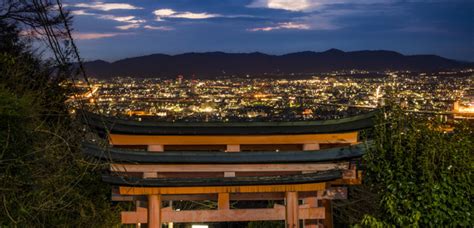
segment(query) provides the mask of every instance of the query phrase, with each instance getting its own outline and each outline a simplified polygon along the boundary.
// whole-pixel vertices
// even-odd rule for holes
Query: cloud
[[[171,9],[159,9],[152,12],[158,17],[168,17],[172,15],[177,13],[177,12]]]
[[[128,24],[126,25],[116,26],[117,29],[124,30],[135,29],[140,27],[140,25],[138,24]]]
[[[123,16],[105,15],[100,15],[99,18],[101,19],[112,20],[120,22],[131,23],[142,23],[146,22],[146,20],[138,19],[134,16]]]
[[[173,18],[194,19],[206,19],[211,18],[220,17],[223,15],[217,14],[213,14],[204,12],[200,13],[189,12],[187,11],[179,12],[175,11],[172,9],[160,9],[153,11],[157,21],[161,21],[165,18]]]
[[[310,28],[309,25],[305,24],[289,22],[284,22],[286,23],[280,23],[279,26],[280,27],[284,29],[298,29],[302,30],[300,29],[306,30]]]
[[[120,22],[126,22],[135,18],[135,16],[122,16],[106,15],[102,15],[98,17],[102,19],[103,19],[119,21]]]
[[[204,19],[216,17],[221,16],[218,14],[214,14],[202,13],[182,12],[184,13],[179,13],[171,16],[171,17],[178,18],[195,19]]]
[[[169,31],[174,29],[172,27],[164,26],[156,26],[146,25],[144,26],[143,27],[143,28],[151,30],[158,30]]]
[[[87,12],[84,10],[75,10],[71,11],[72,14],[78,16],[80,16],[85,15],[83,16],[90,15],[95,15],[97,14]]]
[[[302,11],[302,14],[295,14],[286,20],[292,22],[279,23],[275,25],[264,27],[263,26],[249,29],[247,31],[269,31],[285,29],[306,30],[335,30],[344,28],[350,26],[357,25],[358,22],[346,23],[354,18],[373,17],[374,15],[383,16],[390,14],[399,15],[402,10],[392,4],[393,0],[333,0],[296,0],[292,1],[280,0],[254,0],[248,7],[262,7],[276,9],[282,9],[290,11]],[[339,7],[334,7],[334,4],[348,4],[351,3],[350,7],[348,6]],[[382,2],[386,4],[377,4]]]
[[[262,8],[279,9],[291,11],[301,11],[309,9],[311,6],[311,2],[308,0],[255,0],[246,7],[255,8]]]
[[[117,33],[73,33],[73,38],[76,40],[89,40],[105,38],[113,37],[121,34]]]
[[[107,15],[99,15],[95,13],[91,13],[84,10],[84,9],[74,10],[71,12],[75,15],[94,15],[100,19],[111,20],[123,23],[128,23],[124,25],[116,26],[117,29],[123,30],[127,30],[137,28],[139,28],[141,23],[145,23],[146,20],[139,19],[134,16],[118,16],[106,14]],[[118,10],[127,10],[144,9],[127,3],[106,3],[98,1],[98,2],[83,3],[79,3],[72,6],[77,8],[85,8],[93,10],[105,11]],[[109,37],[115,35],[111,33],[107,34],[96,33],[92,33],[84,36],[87,40],[88,37],[94,37],[105,38],[102,36]]]
[[[125,16],[105,15],[101,15],[97,18],[108,20],[112,20],[123,23],[127,23],[124,25],[116,26],[117,29],[124,30],[135,29],[140,27],[140,23],[141,24],[146,22],[146,20],[138,19],[134,16]]]
[[[396,2],[396,0],[254,0],[246,7],[253,8],[264,8],[284,10],[291,11],[296,11],[313,12],[311,11],[319,10],[331,5],[342,4],[354,4],[363,5],[380,3],[381,4],[388,4]],[[419,0],[422,1],[427,1],[425,0]]]
[[[105,11],[116,10],[128,10],[143,9],[142,7],[138,7],[127,3],[110,3],[98,2],[95,2],[91,3],[79,3],[74,5],[74,7],[83,8],[87,8],[95,10]]]
[[[255,32],[262,31],[268,31],[285,29],[302,30],[309,30],[310,28],[311,27],[307,24],[291,22],[286,22],[282,23],[278,23],[277,25],[273,26],[265,27],[261,27],[249,29],[249,31]]]

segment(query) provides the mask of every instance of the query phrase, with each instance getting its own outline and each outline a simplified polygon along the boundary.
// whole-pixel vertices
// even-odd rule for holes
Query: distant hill
[[[309,51],[293,53],[282,55],[270,55],[258,52],[250,53],[226,53],[222,52],[188,53],[176,55],[155,54],[144,56],[123,59],[111,63],[99,60],[84,63],[89,75],[100,78],[108,78],[117,76],[173,78],[181,74],[187,77],[194,74],[196,78],[202,78],[237,75],[262,75],[303,74],[329,72],[336,70],[348,70],[355,69],[372,71],[395,70],[428,71],[455,69],[474,67],[474,63],[453,60],[434,55],[405,55],[392,51],[361,51],[345,52],[334,48],[323,52],[313,52]]]

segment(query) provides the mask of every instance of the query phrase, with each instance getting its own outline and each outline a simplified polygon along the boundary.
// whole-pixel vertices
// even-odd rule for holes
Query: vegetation
[[[34,227],[38,226],[109,227],[119,224],[118,206],[112,206],[109,197],[111,189],[108,185],[102,183],[98,171],[104,168],[99,164],[85,159],[81,154],[79,146],[83,135],[68,114],[65,101],[71,93],[71,87],[65,82],[75,73],[71,71],[70,54],[77,53],[72,43],[59,44],[58,36],[68,35],[70,21],[66,13],[61,12],[52,17],[47,16],[52,4],[42,5],[40,1],[6,1],[6,12],[0,11],[0,226]],[[353,207],[340,217],[348,220],[347,225],[362,220],[361,225],[373,227],[398,227],[411,226],[415,227],[474,226],[472,197],[473,193],[472,178],[474,143],[474,128],[472,122],[456,125],[453,132],[445,132],[442,125],[404,114],[401,110],[394,108],[386,112],[374,131],[374,141],[364,159],[366,185],[349,189],[352,201],[341,207]],[[48,62],[31,48],[31,41],[19,34],[28,30],[38,31],[42,29],[54,58]],[[274,222],[251,222],[248,227],[280,227],[282,223]],[[216,205],[177,204],[181,208],[212,207]],[[66,31],[56,33],[58,25],[66,27]],[[357,209],[354,205],[364,206],[363,210]]]
[[[380,124],[376,127],[374,143],[365,156],[366,172],[366,183],[377,196],[375,202],[369,202],[378,206],[377,211],[366,215],[362,221],[362,225],[373,227],[403,227],[408,226],[417,227],[474,226],[472,197],[473,193],[472,175],[474,144],[474,128],[472,122],[457,124],[452,132],[444,130],[442,124],[437,123],[405,114],[397,108],[393,108],[385,113],[387,118],[380,118]]]
[[[79,129],[69,117],[65,103],[70,90],[65,84],[67,73],[63,68],[59,69],[56,61],[47,61],[31,48],[32,41],[19,34],[30,28],[11,15],[22,15],[21,20],[28,20],[32,25],[37,22],[35,18],[28,16],[25,6],[28,2],[11,1],[15,6],[8,12],[0,16],[0,185],[0,226],[22,227],[51,226],[66,225],[76,227],[92,226],[90,227],[112,226],[118,223],[118,214],[109,202],[110,188],[101,182],[100,176],[97,172],[101,167],[97,164],[86,160],[81,154],[79,146],[82,139]],[[19,13],[20,8],[23,13]]]

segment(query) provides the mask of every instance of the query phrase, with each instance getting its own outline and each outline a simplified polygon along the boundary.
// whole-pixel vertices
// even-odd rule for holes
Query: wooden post
[[[299,228],[299,222],[298,213],[299,209],[298,202],[298,193],[296,192],[286,192],[286,228]]]
[[[139,200],[136,200],[135,203],[137,213],[138,212],[140,207],[140,203],[141,204]],[[139,228],[141,227],[141,223],[136,223],[136,227]]]
[[[157,144],[159,145],[148,145],[147,150],[151,152],[163,152],[164,150],[164,146],[162,145]]]
[[[148,227],[151,228],[161,228],[161,195],[149,195],[148,198]]]
[[[303,203],[309,205],[310,208],[314,208],[318,207],[318,201],[317,197],[307,197],[306,199],[305,197]],[[318,220],[305,220],[304,223],[304,228],[317,228],[318,226]]]
[[[303,144],[303,149],[304,151],[309,150],[319,150],[320,148],[319,144],[317,143],[311,143],[309,144]]]
[[[229,193],[219,193],[218,196],[218,209],[221,210],[229,210],[230,208],[230,201]]]
[[[144,172],[143,174],[143,178],[157,178],[158,176],[157,172]]]
[[[323,221],[324,227],[327,228],[331,228],[333,227],[332,214],[332,209],[331,200],[324,199],[323,201],[322,199],[322,203],[325,208],[325,219]]]
[[[235,177],[236,176],[235,172],[224,172],[224,177]]]
[[[174,223],[172,222],[168,222],[168,228],[173,228],[174,227]],[[173,202],[171,199],[169,202],[169,206],[172,211],[173,209]]]
[[[238,144],[228,144],[226,150],[226,152],[240,152],[240,145]]]

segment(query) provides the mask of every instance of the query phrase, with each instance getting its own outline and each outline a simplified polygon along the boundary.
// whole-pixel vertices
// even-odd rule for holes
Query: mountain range
[[[282,55],[271,55],[258,52],[248,53],[228,53],[220,52],[188,53],[176,55],[157,54],[123,59],[113,62],[108,62],[100,60],[85,62],[85,67],[89,76],[100,78],[108,78],[118,76],[174,78],[178,75],[192,76],[198,78],[206,78],[237,75],[236,76],[248,75],[257,76],[287,75],[294,74],[299,75],[356,69],[370,71],[400,70],[421,71],[431,71],[470,68],[474,67],[474,62],[466,62],[449,59],[434,55],[405,55],[392,51],[379,50],[373,51],[358,51],[346,52],[336,49],[332,49],[322,52],[315,52],[309,51],[293,53]]]

